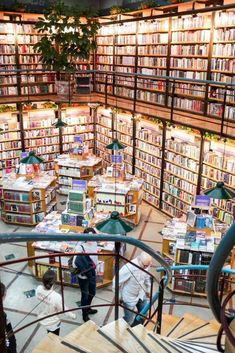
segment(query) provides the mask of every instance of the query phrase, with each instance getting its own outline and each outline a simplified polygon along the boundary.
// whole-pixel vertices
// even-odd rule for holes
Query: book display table
[[[115,210],[119,212],[121,216],[126,218],[136,226],[139,222],[141,214],[141,205],[143,193],[143,182],[142,180],[132,176],[126,176],[124,180],[119,180],[115,183],[114,179],[109,177],[106,174],[101,176],[96,176],[91,179],[88,184],[88,196],[94,200],[94,207],[97,213],[104,213],[108,214]]]
[[[166,260],[172,265],[209,265],[214,252],[227,228],[227,225],[220,223],[214,223],[213,228],[200,228],[201,218],[199,221],[194,227],[189,225],[186,221],[182,221],[174,218],[166,222],[166,226],[162,229],[162,253]],[[206,276],[206,271],[204,270],[197,271],[185,269],[177,271],[178,276],[173,277],[172,281],[169,285],[169,287],[173,292],[185,294],[199,295],[206,296]]]
[[[84,231],[79,227],[71,227],[71,229],[61,227],[61,214],[56,212],[52,212],[45,217],[33,230],[33,232],[50,233],[60,233],[62,234],[67,233],[68,236],[66,241],[40,241],[28,243],[28,256],[47,255],[53,253],[74,252],[78,242],[69,240],[70,233],[81,233]],[[108,254],[114,251],[114,242],[98,242],[98,264],[96,269],[97,275],[97,287],[102,287],[108,285],[112,282],[113,274],[113,256],[106,256],[103,254]],[[59,258],[55,256],[56,257],[39,259],[34,261],[29,261],[29,266],[31,267],[32,271],[37,278],[41,280],[44,273],[50,268],[56,272],[58,282],[61,281],[59,267]],[[61,256],[62,274],[62,280],[64,285],[78,286],[76,276],[73,276],[70,272],[67,265],[69,256]],[[94,252],[91,245],[89,249],[90,252]]]
[[[101,174],[102,170],[102,159],[91,154],[87,155],[84,159],[80,159],[74,158],[66,154],[61,154],[55,161],[55,170],[58,177],[58,192],[61,194],[67,195],[72,188],[73,184],[78,180],[82,180],[89,181],[94,175]]]

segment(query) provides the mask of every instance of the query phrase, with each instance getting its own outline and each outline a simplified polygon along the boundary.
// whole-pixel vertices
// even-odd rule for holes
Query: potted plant
[[[159,4],[156,3],[158,2],[154,0],[150,0],[146,1],[140,4],[138,8],[140,10],[146,9],[150,8],[155,7]]]
[[[57,94],[69,94],[69,101],[72,90],[69,83],[73,82],[78,60],[83,59],[88,59],[90,54],[96,49],[95,36],[100,26],[97,20],[93,18],[93,14],[90,10],[65,6],[63,2],[60,0],[45,11],[44,17],[40,17],[38,21],[35,25],[36,30],[43,35],[34,46],[34,51],[39,54],[41,63],[49,70],[53,69],[56,73],[57,85]],[[62,77],[63,80],[59,82]]]

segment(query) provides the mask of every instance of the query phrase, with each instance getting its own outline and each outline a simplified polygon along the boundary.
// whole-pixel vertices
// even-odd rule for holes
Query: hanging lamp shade
[[[67,126],[67,123],[64,122],[60,119],[62,118],[58,118],[56,122],[52,124],[55,128],[61,128]]]
[[[119,139],[114,138],[116,139],[113,139],[112,143],[107,145],[106,146],[107,149],[114,150],[121,150],[125,148],[126,148],[126,146],[122,144],[117,140]]]
[[[210,198],[219,199],[224,200],[231,199],[235,198],[235,190],[232,189],[225,186],[224,183],[225,182],[217,182],[216,186],[207,190],[204,191],[204,195],[208,196]]]
[[[110,218],[104,220],[97,223],[95,226],[96,229],[104,233],[117,235],[118,234],[125,234],[133,230],[133,226],[131,224],[120,217],[119,212],[115,211],[114,210],[111,214]]]
[[[20,163],[27,164],[39,164],[43,162],[43,159],[37,156],[36,156],[34,151],[30,151],[28,156],[23,158],[24,159],[21,159]]]

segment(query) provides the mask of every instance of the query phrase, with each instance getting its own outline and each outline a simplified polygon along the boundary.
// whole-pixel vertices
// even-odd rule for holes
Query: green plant
[[[35,28],[38,32],[44,34],[34,46],[34,51],[40,55],[40,61],[44,64],[47,69],[52,69],[57,72],[64,71],[68,73],[74,73],[76,70],[76,63],[78,59],[87,59],[92,51],[96,50],[95,36],[100,26],[97,20],[93,18],[93,13],[88,9],[82,9],[65,6],[63,2],[60,0],[54,4],[45,12],[44,17],[40,17],[38,22],[35,24]]]
[[[115,5],[111,7],[110,10],[110,14],[113,15],[124,13],[130,11],[129,9],[123,8],[120,6]]]
[[[155,7],[159,4],[156,3],[158,2],[154,0],[150,0],[146,1],[140,4],[138,8],[139,9],[141,10],[144,9]]]

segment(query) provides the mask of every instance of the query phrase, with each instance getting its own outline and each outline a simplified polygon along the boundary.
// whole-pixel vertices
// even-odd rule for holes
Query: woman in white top
[[[44,285],[39,285],[36,290],[36,298],[41,302],[38,306],[38,318],[43,318],[40,320],[40,324],[46,327],[48,333],[50,332],[59,335],[61,322],[60,317],[56,315],[43,319],[44,317],[49,315],[54,314],[63,310],[62,305],[62,299],[61,295],[54,291],[53,286],[56,281],[56,274],[53,270],[49,270],[44,273],[42,280]],[[76,314],[72,312],[68,312],[64,314],[72,319],[76,319]],[[64,310],[68,310],[67,306]]]

